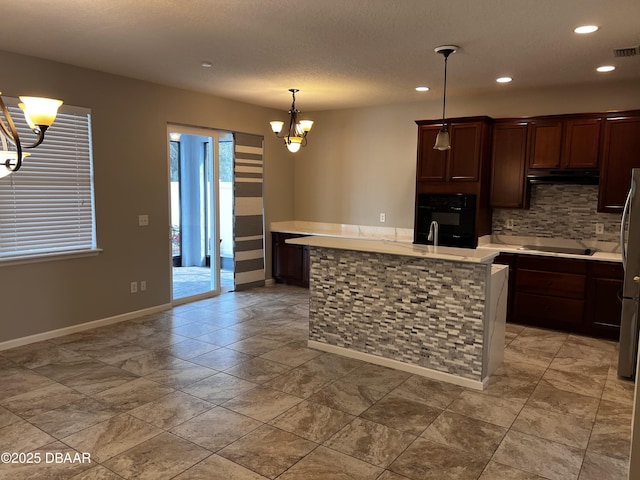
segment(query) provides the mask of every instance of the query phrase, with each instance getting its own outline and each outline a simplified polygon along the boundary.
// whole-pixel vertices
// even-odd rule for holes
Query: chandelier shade
[[[19,170],[22,164],[22,160],[30,154],[22,152],[23,150],[37,147],[43,142],[46,130],[54,123],[59,108],[63,102],[59,100],[37,97],[29,97],[21,96],[19,106],[22,110],[28,125],[36,136],[35,142],[26,145],[22,143],[14,122],[8,109],[1,96],[0,91],[0,111],[5,119],[0,118],[0,144],[2,148],[0,152],[0,178],[4,177]],[[9,143],[14,146],[15,150],[9,150]]]
[[[285,128],[285,122],[281,121],[270,121],[272,130],[277,138],[282,138],[288,150],[293,153],[298,151],[303,147],[307,145],[307,135],[313,125],[313,121],[309,120],[298,120],[298,114],[301,113],[295,106],[295,94],[300,90],[296,89],[288,89],[292,94],[292,104],[288,113],[289,117],[288,128]]]

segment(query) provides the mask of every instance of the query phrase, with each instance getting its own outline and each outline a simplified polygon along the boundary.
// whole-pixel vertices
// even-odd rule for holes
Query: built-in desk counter
[[[287,240],[288,243],[310,246],[310,321],[309,346],[471,388],[484,389],[489,377],[503,359],[507,288],[507,267],[491,264],[498,251],[425,246],[388,241],[314,236]]]

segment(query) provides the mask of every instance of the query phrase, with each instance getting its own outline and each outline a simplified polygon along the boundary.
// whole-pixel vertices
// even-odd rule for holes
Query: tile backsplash
[[[621,214],[597,213],[598,185],[542,184],[531,186],[531,196],[530,209],[493,209],[492,233],[496,235],[506,235],[536,237],[551,237],[578,240],[594,240],[606,242],[618,242],[619,236]],[[599,223],[604,225],[604,233],[596,236],[596,225]],[[513,222],[513,228],[507,228],[508,219]]]

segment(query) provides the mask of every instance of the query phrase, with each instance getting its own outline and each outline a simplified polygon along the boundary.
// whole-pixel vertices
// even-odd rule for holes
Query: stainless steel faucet
[[[437,221],[433,220],[430,225],[427,241],[433,241],[433,246],[438,246],[438,230],[439,226]]]

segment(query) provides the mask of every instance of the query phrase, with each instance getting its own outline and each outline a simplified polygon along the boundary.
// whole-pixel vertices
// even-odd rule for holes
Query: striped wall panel
[[[263,195],[263,136],[235,133],[234,189],[234,260],[235,290],[242,290],[265,285],[264,234]]]

